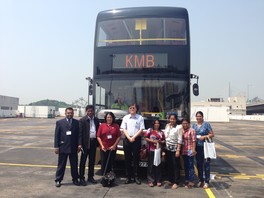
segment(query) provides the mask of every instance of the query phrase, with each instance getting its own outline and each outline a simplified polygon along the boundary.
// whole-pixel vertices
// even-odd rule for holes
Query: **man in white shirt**
[[[126,178],[125,184],[130,184],[133,178],[137,184],[141,184],[141,182],[138,176],[139,154],[141,147],[141,135],[144,128],[145,128],[144,121],[143,117],[141,115],[137,114],[138,109],[138,105],[134,103],[129,106],[129,112],[131,113],[123,117],[122,123],[120,128],[123,129],[124,135],[125,135],[124,146],[125,157],[126,169],[126,174],[127,180]],[[132,165],[132,160],[133,162],[133,168]]]

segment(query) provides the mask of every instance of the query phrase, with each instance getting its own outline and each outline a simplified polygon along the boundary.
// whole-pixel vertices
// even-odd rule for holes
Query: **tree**
[[[66,103],[61,101],[53,100],[45,99],[47,100],[42,100],[35,102],[30,103],[29,105],[32,106],[54,106],[57,111],[60,108],[65,108],[70,106],[72,106]]]

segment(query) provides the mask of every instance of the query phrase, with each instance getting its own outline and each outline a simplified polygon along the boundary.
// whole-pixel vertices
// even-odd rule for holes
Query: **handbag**
[[[207,158],[216,159],[216,155],[215,144],[212,140],[211,138],[206,138],[204,144],[204,158],[207,159]]]
[[[140,160],[142,160],[147,159],[148,155],[148,147],[145,145],[144,144],[140,150],[139,157],[140,155]]]
[[[159,144],[157,144],[157,147],[154,151],[154,156],[153,165],[155,166],[159,166],[161,162],[161,147],[160,149]]]
[[[102,179],[101,178],[101,183],[103,187],[109,187],[113,186],[114,182],[115,182],[116,176],[114,172],[112,171],[111,171],[107,173],[106,172],[110,157],[112,151],[110,150],[107,160],[105,168]]]

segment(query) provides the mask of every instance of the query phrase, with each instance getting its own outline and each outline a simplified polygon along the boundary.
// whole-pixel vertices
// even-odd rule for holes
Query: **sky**
[[[244,96],[250,99],[257,97],[264,99],[264,76],[264,0],[223,0],[219,1],[203,0],[196,1],[192,0],[136,0],[132,1],[124,0],[100,0],[95,2],[88,0],[0,0],[0,95],[18,97],[21,105],[46,99],[63,101],[70,104],[81,97],[87,100],[88,81],[84,78],[93,76],[93,49],[96,15],[101,11],[115,8],[149,6],[161,6],[184,7],[189,11],[191,42],[191,73],[199,75],[200,96],[192,96],[192,101],[205,101],[209,98],[221,98],[225,100],[230,96]]]

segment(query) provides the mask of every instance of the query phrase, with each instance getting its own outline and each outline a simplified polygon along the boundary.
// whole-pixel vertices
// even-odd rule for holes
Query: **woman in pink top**
[[[183,147],[182,154],[184,161],[185,181],[185,186],[189,188],[192,188],[194,185],[194,157],[196,154],[196,133],[194,129],[190,128],[190,123],[188,119],[187,118],[183,118],[182,120],[183,140]]]
[[[161,164],[157,166],[154,166],[153,164],[154,156],[154,152],[157,147],[157,145],[161,147],[165,142],[165,138],[164,134],[161,130],[160,128],[160,124],[159,120],[155,119],[153,123],[153,130],[152,128],[148,129],[147,133],[145,135],[145,139],[148,143],[149,148],[148,163],[148,174],[149,186],[152,187],[153,187],[156,183],[159,188],[161,186],[162,172],[161,168]]]

